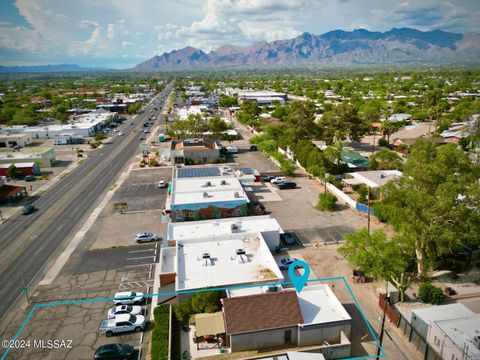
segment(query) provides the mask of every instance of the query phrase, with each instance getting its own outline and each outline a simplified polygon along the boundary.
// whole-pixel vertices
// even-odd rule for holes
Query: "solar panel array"
[[[221,175],[219,170],[218,167],[205,167],[195,168],[183,167],[177,169],[177,178],[189,178],[202,177],[219,176]]]
[[[236,168],[234,169],[242,172],[244,173],[242,174],[248,175],[252,175],[254,172],[252,168],[248,167],[238,167],[240,168]]]

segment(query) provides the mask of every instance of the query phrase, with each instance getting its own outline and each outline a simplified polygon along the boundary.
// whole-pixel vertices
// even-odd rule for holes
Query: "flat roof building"
[[[284,280],[282,273],[278,267],[261,233],[238,238],[223,240],[213,240],[208,238],[187,240],[177,240],[175,246],[161,248],[159,267],[160,286],[163,287],[175,282],[175,291],[179,291],[199,289],[210,287],[223,287],[256,283],[270,283]]]
[[[251,216],[231,218],[215,219],[191,222],[169,223],[167,231],[166,243],[173,247],[176,241],[200,239],[209,239],[214,240],[219,239],[223,240],[239,238],[254,234],[261,233],[267,244],[270,250],[275,251],[280,244],[280,235],[284,232],[277,220],[267,215],[261,216]]]
[[[53,148],[33,148],[23,148],[18,151],[12,151],[12,149],[0,149],[0,164],[13,163],[13,164],[20,163],[34,163],[41,167],[51,167],[55,161],[55,153]]]
[[[452,319],[434,321],[429,335],[428,342],[441,359],[448,360],[455,359],[476,360],[480,359],[480,314],[474,314],[467,316],[459,317]]]
[[[213,176],[209,177],[200,177],[178,178],[173,178],[170,200],[170,211],[172,221],[199,220],[226,217],[231,217],[244,216],[248,214],[248,206],[249,200],[239,180],[232,176]]]
[[[372,188],[380,187],[384,185],[389,181],[397,179],[402,176],[402,172],[395,170],[379,170],[377,171],[363,171],[351,173],[348,173],[346,179],[344,179],[344,182],[351,185],[355,185],[364,184],[369,187]]]

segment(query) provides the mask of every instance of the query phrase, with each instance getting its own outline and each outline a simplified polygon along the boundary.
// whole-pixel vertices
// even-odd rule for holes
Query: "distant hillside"
[[[135,67],[137,69],[165,69],[207,67],[220,67],[278,65],[284,66],[333,64],[335,65],[372,64],[387,64],[421,62],[437,63],[471,61],[478,62],[480,58],[480,34],[474,33],[459,34],[439,30],[424,32],[414,29],[406,28],[394,29],[384,32],[373,32],[363,29],[351,31],[336,30],[320,35],[305,33],[293,39],[256,43],[245,47],[226,45],[208,53],[198,49],[190,47],[155,56]]]
[[[89,68],[81,67],[77,65],[73,64],[59,64],[57,65],[49,65],[27,66],[0,66],[0,73],[37,73],[60,72],[68,72],[91,71],[97,71],[108,70],[110,69],[94,68]]]

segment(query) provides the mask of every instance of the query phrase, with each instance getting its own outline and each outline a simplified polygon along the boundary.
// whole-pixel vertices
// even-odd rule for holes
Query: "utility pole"
[[[377,357],[381,356],[380,355],[380,351],[383,340],[384,331],[386,316],[386,310],[389,303],[390,298],[388,295],[388,280],[386,284],[385,304],[383,308],[383,314],[380,332],[379,341],[380,346],[377,349]]]

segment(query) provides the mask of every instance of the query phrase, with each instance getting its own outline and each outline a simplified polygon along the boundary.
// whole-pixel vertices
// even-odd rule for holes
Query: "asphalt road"
[[[55,258],[67,244],[66,240],[83,222],[89,215],[105,192],[113,185],[113,181],[139,150],[142,125],[150,115],[149,111],[154,105],[150,103],[143,112],[134,118],[135,126],[129,125],[129,120],[125,121],[120,130],[124,132],[124,136],[113,135],[113,143],[102,146],[96,153],[33,201],[35,207],[40,209],[33,214],[26,216],[20,214],[13,217],[0,226],[0,305],[0,319],[3,319],[22,294],[24,281],[31,289],[40,280],[46,264]],[[170,92],[173,84],[169,84],[156,98],[159,99],[158,114],[160,114],[163,104],[161,100],[162,96]]]

